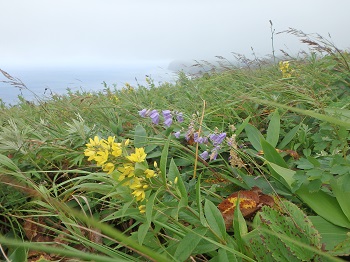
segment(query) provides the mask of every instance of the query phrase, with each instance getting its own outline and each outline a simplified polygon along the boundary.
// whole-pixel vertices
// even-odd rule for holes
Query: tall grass
[[[337,257],[349,255],[349,213],[344,201],[349,191],[347,184],[350,174],[349,144],[350,102],[349,54],[336,48],[332,43],[319,36],[315,38],[291,28],[288,33],[296,35],[311,47],[311,53],[297,60],[287,56],[291,72],[289,77],[284,77],[278,64],[257,59],[249,61],[242,57],[249,66],[241,68],[223,67],[195,77],[180,73],[175,83],[164,83],[156,87],[150,79],[147,86],[127,86],[120,90],[107,89],[98,93],[77,92],[28,103],[23,99],[15,106],[2,105],[0,136],[0,169],[1,189],[0,242],[3,261],[37,261],[40,257],[49,261],[69,257],[84,261],[264,261],[261,255],[266,253],[266,259],[282,261],[279,251],[290,261],[310,260],[337,261]],[[114,135],[119,143],[132,143],[122,152],[130,156],[134,148],[144,148],[147,155],[144,164],[159,175],[150,179],[143,202],[136,200],[131,193],[133,189],[126,186],[129,180],[120,181],[122,162],[110,175],[84,156],[86,145],[96,135],[102,140]],[[260,208],[253,221],[235,212],[233,228],[225,228],[225,216],[217,209],[218,204],[239,190],[248,190],[255,186],[275,198],[275,207]],[[142,118],[138,112],[145,108],[183,112],[184,122],[174,122],[168,128],[162,124],[153,124],[149,117]],[[231,143],[222,142],[217,150],[218,156],[210,161],[199,155],[205,151],[213,150],[213,138],[208,143],[190,142],[196,132],[203,137],[225,133]],[[267,218],[295,228],[289,232],[287,226],[278,231],[265,222]],[[310,201],[310,193],[332,203],[327,210],[320,202]],[[8,73],[1,71],[11,82],[26,86]],[[339,241],[326,237],[331,232],[339,232],[334,235]],[[326,214],[332,207],[334,211],[334,219]],[[300,230],[300,221],[306,221],[304,230]],[[190,127],[194,133],[186,139]],[[135,169],[144,170],[142,165],[135,165]],[[281,245],[278,250],[273,249],[276,244]],[[179,131],[179,139],[173,135]],[[142,204],[145,213],[140,212]]]

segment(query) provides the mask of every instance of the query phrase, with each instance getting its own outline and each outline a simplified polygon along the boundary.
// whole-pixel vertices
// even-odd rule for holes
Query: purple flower
[[[209,158],[209,154],[208,151],[204,151],[204,152],[200,154],[200,157],[205,160],[207,160]]]
[[[226,133],[221,133],[219,134],[212,134],[209,136],[211,141],[212,141],[213,145],[216,146],[220,145],[222,143],[226,136]]]
[[[205,137],[198,136],[198,135],[197,131],[195,134],[194,132],[194,142],[202,144],[202,143],[206,143],[207,142],[207,138]]]
[[[172,117],[171,112],[170,110],[164,110],[162,111],[164,118],[168,119],[166,118],[171,118]]]
[[[153,110],[149,113],[151,114],[149,115],[152,120],[152,123],[157,124],[159,123],[159,114],[157,110]]]
[[[139,115],[144,118],[147,116],[147,111],[149,110],[145,109],[140,110],[142,111],[138,111]]]
[[[184,121],[183,116],[184,115],[180,112],[175,112],[176,116],[178,122],[181,123]]]
[[[170,127],[172,123],[172,118],[167,118],[166,120],[165,118],[164,124],[165,126]]]
[[[210,160],[216,160],[217,156],[218,156],[218,152],[220,148],[220,146],[215,146],[212,150],[210,156]]]
[[[175,131],[174,136],[178,139],[180,136],[180,131],[176,132]]]

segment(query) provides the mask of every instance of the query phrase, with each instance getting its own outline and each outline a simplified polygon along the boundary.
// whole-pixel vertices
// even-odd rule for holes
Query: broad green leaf
[[[26,248],[22,247],[19,247],[15,248],[13,252],[12,252],[8,258],[9,258],[9,261],[17,261],[26,262],[27,260],[27,256],[28,250]]]
[[[201,178],[202,174],[200,173],[197,180],[196,185],[196,202],[197,204],[200,221],[203,226],[207,227],[208,225],[205,219],[203,212],[202,202],[201,191]]]
[[[19,172],[20,170],[16,165],[11,159],[4,155],[0,154],[0,165],[6,166],[8,168],[13,171]]]
[[[225,224],[222,215],[219,210],[210,200],[206,199],[204,207],[204,211],[207,222],[209,226],[212,230],[220,239],[220,240],[224,240],[227,236]]]
[[[260,139],[264,137],[262,135],[260,132],[257,128],[250,124],[247,124],[245,128],[246,134],[248,138],[249,141],[255,149],[255,150],[259,151],[263,148],[261,148]]]
[[[349,229],[337,226],[330,222],[319,216],[309,216],[309,218],[315,227],[321,235],[322,238],[321,241],[325,246],[326,250],[330,250],[334,249],[335,246],[346,240],[346,239],[350,237],[347,235],[349,231]]]
[[[266,141],[272,145],[274,147],[276,147],[279,139],[280,131],[280,116],[278,110],[279,109],[276,109],[272,116],[268,126],[266,137]]]
[[[307,185],[302,185],[296,192],[299,198],[305,203],[319,215],[330,222],[341,227],[350,228],[350,222],[343,212],[336,198],[329,195],[321,190],[317,192],[309,192]]]
[[[186,261],[192,253],[202,239],[197,235],[205,235],[208,230],[207,228],[197,228],[193,230],[195,232],[190,232],[186,234],[184,238],[182,239],[181,240],[175,252],[174,257],[179,261]]]
[[[167,182],[166,177],[166,170],[168,154],[169,147],[170,141],[170,137],[169,135],[168,139],[164,145],[161,156],[160,161],[160,168],[162,179],[165,186]]]
[[[350,192],[345,190],[344,189],[343,185],[349,183],[348,178],[349,175],[345,175],[337,178],[333,178],[330,182],[333,192],[344,214],[345,214],[349,221],[350,221],[350,202],[349,204],[350,198]]]
[[[283,149],[290,143],[297,133],[301,125],[300,124],[296,126],[292,129],[286,134],[281,142],[277,147],[277,148],[282,149]]]
[[[293,177],[294,176],[296,172],[290,169],[282,167],[271,162],[268,162],[268,164],[275,172],[279,177],[275,178],[277,179],[280,181],[282,181],[278,178],[282,178],[284,182],[283,184],[287,186],[291,191],[292,187],[292,183],[293,184],[295,180]]]
[[[141,245],[143,245],[143,243],[147,233],[148,233],[149,229],[149,225],[147,223],[145,224],[141,224],[138,228],[137,232],[138,242]]]
[[[146,146],[147,144],[147,135],[146,131],[141,125],[137,125],[135,128],[134,137],[134,144],[135,148],[141,148]]]
[[[249,122],[251,118],[249,115],[240,125],[235,132],[236,135],[238,136],[243,130]]]
[[[172,158],[169,165],[169,168],[167,176],[168,181],[174,183],[176,177],[180,176],[180,175],[177,165],[175,163],[174,159]]]
[[[239,207],[235,209],[234,214],[233,226],[235,234],[234,235],[235,239],[240,251],[243,252],[244,252],[244,248],[245,244],[243,240],[244,236],[248,233],[248,230],[246,222],[241,212],[239,206],[240,208],[239,202],[239,198],[238,196],[236,203],[236,207]]]
[[[264,154],[264,158],[270,162],[274,163],[282,167],[287,168],[288,168],[287,164],[281,156],[272,145],[265,140],[266,139],[261,138],[260,141]]]

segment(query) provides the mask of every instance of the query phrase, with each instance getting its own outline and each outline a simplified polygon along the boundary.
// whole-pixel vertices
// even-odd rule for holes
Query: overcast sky
[[[230,58],[232,52],[250,55],[252,46],[259,57],[271,54],[271,37],[269,20],[273,21],[276,32],[288,29],[290,27],[302,30],[307,33],[318,33],[327,37],[329,32],[338,47],[345,49],[350,47],[350,36],[349,32],[350,20],[350,0],[295,0],[291,1],[269,0],[213,0],[209,1],[203,0],[93,0],[0,0],[0,14],[1,34],[0,49],[0,68],[4,69],[15,66],[33,66],[37,65],[50,66],[107,66],[115,64],[126,64],[168,61],[176,59],[210,59],[217,55]],[[276,35],[275,40],[275,49],[295,50],[299,48],[297,39],[283,35]]]

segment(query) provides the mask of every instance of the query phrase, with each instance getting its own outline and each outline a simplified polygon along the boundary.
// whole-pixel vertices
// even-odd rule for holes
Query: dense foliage
[[[245,60],[247,66],[240,68],[215,68],[205,75],[190,76],[180,72],[175,83],[163,83],[158,86],[148,77],[148,86],[126,86],[118,90],[107,87],[99,93],[70,93],[31,103],[24,100],[13,106],[1,104],[0,151],[0,239],[2,259],[10,261],[139,261],[336,261],[350,255],[350,159],[349,155],[350,105],[350,85],[349,54],[327,45],[321,46],[322,42],[313,42],[311,54],[298,58],[286,57],[276,64],[257,59],[253,61]]]

